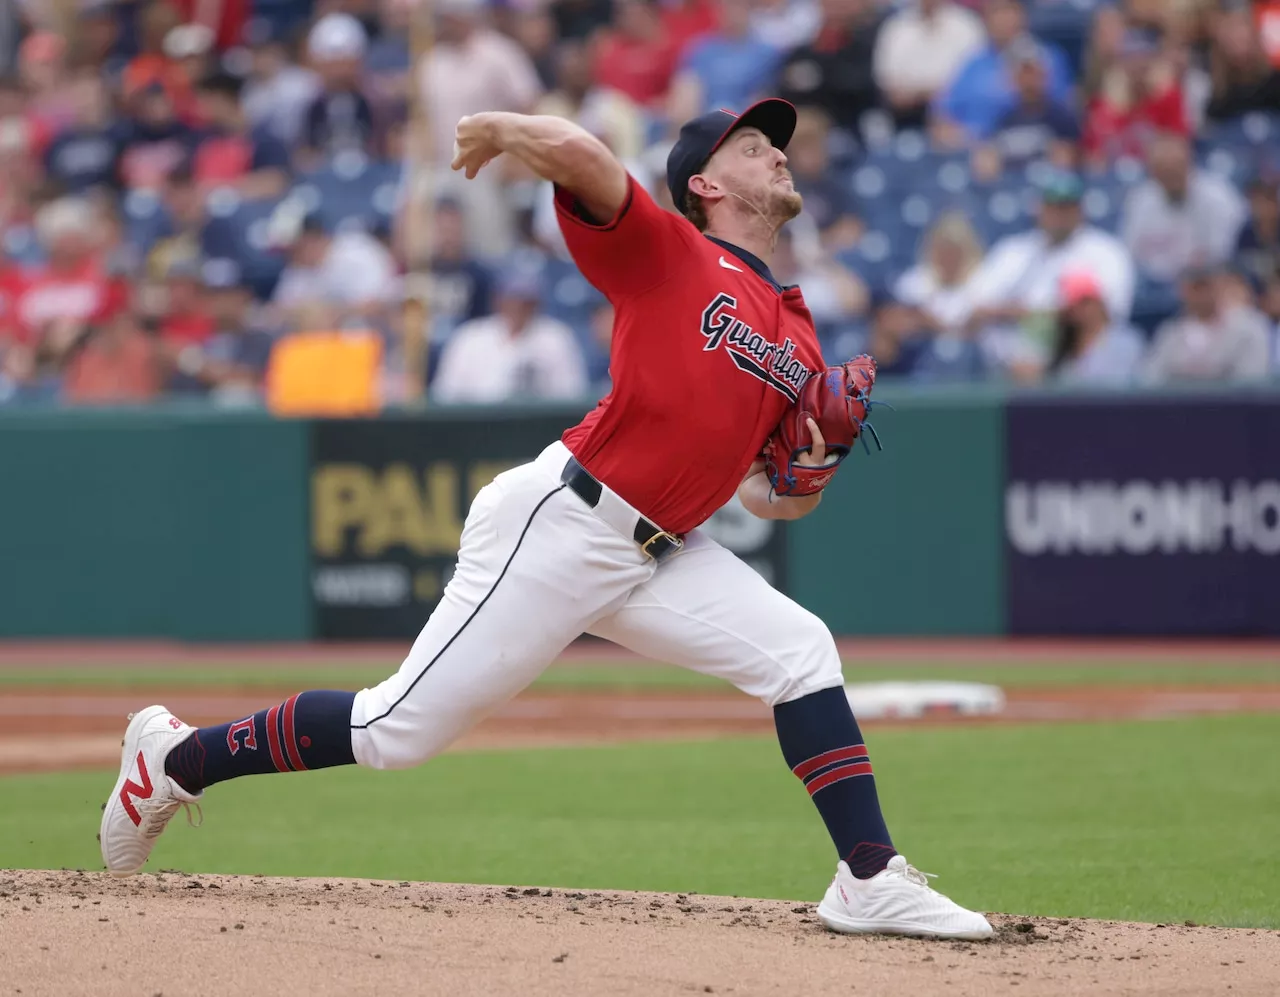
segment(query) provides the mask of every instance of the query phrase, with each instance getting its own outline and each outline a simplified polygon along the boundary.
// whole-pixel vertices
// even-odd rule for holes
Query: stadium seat
[[[370,160],[360,152],[345,152],[336,156],[324,168],[302,175],[294,186],[292,194],[303,201],[309,210],[317,211],[326,224],[334,228],[354,226],[373,231],[389,223],[397,205],[400,180],[400,164]]]
[[[269,297],[287,261],[284,252],[270,244],[269,231],[271,216],[280,202],[273,199],[245,201],[230,191],[214,191],[209,200],[209,220],[202,234],[202,249],[207,257],[235,259],[240,262],[245,280],[260,298]]]

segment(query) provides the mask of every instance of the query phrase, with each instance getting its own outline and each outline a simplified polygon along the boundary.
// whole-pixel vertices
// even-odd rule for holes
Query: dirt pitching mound
[[[0,871],[1,994],[114,997],[226,995],[251,984],[254,992],[329,997],[402,993],[454,995],[683,995],[704,993],[746,995],[849,994],[1048,995],[1274,995],[1280,963],[1280,932],[996,916],[997,938],[984,944],[830,935],[815,920],[812,904],[688,895],[359,881],[157,874],[119,881],[98,872]]]

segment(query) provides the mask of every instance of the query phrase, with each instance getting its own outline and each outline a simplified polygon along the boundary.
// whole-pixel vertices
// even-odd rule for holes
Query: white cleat
[[[901,855],[893,857],[885,869],[869,879],[859,880],[853,876],[845,862],[839,862],[836,875],[817,911],[819,919],[830,930],[843,933],[878,933],[941,938],[979,940],[992,937],[993,929],[983,915],[963,908],[928,886],[926,875],[907,863]]]
[[[165,774],[165,761],[169,751],[193,733],[194,729],[177,718],[163,706],[153,705],[131,716],[122,744],[122,761],[120,775],[104,807],[99,836],[103,860],[108,872],[116,877],[136,874],[143,867],[159,835],[180,807],[187,806],[188,823],[199,826],[192,820],[189,805],[195,803],[203,794],[194,796],[181,789]]]

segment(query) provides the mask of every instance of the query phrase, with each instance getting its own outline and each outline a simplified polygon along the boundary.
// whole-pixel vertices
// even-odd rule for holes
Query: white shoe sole
[[[132,764],[138,753],[140,733],[146,723],[154,716],[167,712],[165,707],[157,705],[142,710],[132,715],[122,742],[121,765],[119,777],[105,806],[100,824],[99,839],[100,845],[107,830],[109,820],[115,816],[115,811],[121,806],[119,798]],[[145,864],[146,857],[137,868],[125,870],[111,869],[104,853],[103,860],[110,875],[123,878],[137,874]]]
[[[968,940],[985,940],[994,934],[992,928],[956,929],[948,930],[909,921],[858,919],[840,914],[820,905],[817,912],[820,921],[831,931],[850,934],[887,934],[907,936]]]

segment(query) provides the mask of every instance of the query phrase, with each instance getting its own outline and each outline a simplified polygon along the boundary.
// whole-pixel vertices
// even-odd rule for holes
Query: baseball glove
[[[797,400],[787,412],[767,443],[765,450],[766,472],[775,493],[780,496],[802,496],[816,493],[827,485],[865,428],[880,448],[880,443],[874,429],[866,420],[871,405],[870,394],[876,377],[876,364],[873,357],[863,354],[845,363],[812,373],[801,389]],[[797,463],[797,458],[811,449],[812,441],[807,419],[815,420],[826,446],[826,462],[816,467]]]

